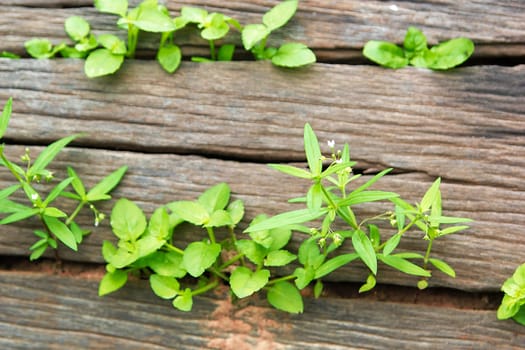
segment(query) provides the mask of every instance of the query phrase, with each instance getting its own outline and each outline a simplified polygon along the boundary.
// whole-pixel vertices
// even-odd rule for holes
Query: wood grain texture
[[[415,25],[423,30],[432,44],[460,36],[468,37],[480,45],[474,57],[494,56],[494,48],[500,56],[523,57],[525,53],[523,46],[525,35],[522,24],[525,19],[525,5],[520,1],[445,1],[435,2],[431,1],[403,2],[396,5],[381,1],[331,1],[307,0],[301,2],[298,12],[292,22],[272,35],[269,43],[274,46],[284,41],[299,41],[307,44],[314,49],[321,60],[340,60],[361,58],[360,50],[367,41],[372,39],[402,42],[408,26]],[[64,19],[73,15],[80,15],[89,20],[96,34],[103,32],[117,33],[113,15],[100,15],[93,8],[91,1],[39,0],[8,0],[0,5],[3,17],[0,21],[0,34],[3,38],[0,49],[23,53],[23,42],[33,37],[45,37],[57,42],[68,40],[63,28]],[[276,4],[277,0],[235,1],[222,1],[214,0],[198,1],[192,0],[174,1],[164,1],[173,16],[178,15],[182,6],[196,6],[224,13],[237,19],[243,24],[260,22],[262,14]],[[185,31],[177,34],[177,42],[187,47],[184,51],[185,55],[204,54],[203,48],[207,46],[194,31]],[[150,52],[159,40],[155,36],[142,41],[139,48]],[[227,38],[228,42],[240,44],[240,36],[236,33]],[[48,8],[54,8],[53,16],[49,16]]]
[[[123,348],[130,349],[219,349],[223,350],[260,349],[358,349],[366,348],[383,349],[439,349],[518,349],[525,343],[525,337],[519,326],[511,321],[496,321],[495,311],[468,310],[386,302],[372,302],[364,300],[324,299],[306,299],[305,313],[300,315],[288,315],[265,306],[264,302],[255,300],[244,306],[232,305],[225,294],[196,297],[192,313],[174,311],[169,302],[156,298],[148,289],[147,282],[132,282],[115,294],[101,298],[96,295],[97,281],[84,278],[80,279],[33,274],[1,272],[0,277],[0,345],[4,348],[28,349],[37,348],[55,349],[74,348],[105,349]]]
[[[245,200],[246,213],[241,229],[259,213],[274,214],[303,207],[287,203],[287,199],[305,195],[309,183],[279,173],[261,164],[165,154],[144,154],[136,152],[110,151],[76,148],[68,148],[59,156],[52,169],[62,176],[67,165],[72,165],[81,177],[85,177],[88,187],[121,165],[129,165],[130,169],[123,182],[114,194],[115,198],[126,197],[136,201],[150,215],[158,206],[177,200],[193,200],[208,187],[220,182],[226,182],[231,185],[233,197]],[[457,278],[453,279],[437,272],[430,281],[432,286],[442,286],[465,290],[497,291],[503,282],[524,259],[525,246],[523,238],[525,221],[523,206],[525,192],[491,185],[478,185],[450,182],[444,178],[442,188],[445,214],[472,218],[474,222],[466,233],[444,237],[434,243],[433,254],[449,262],[457,270]],[[65,260],[102,263],[101,246],[103,240],[114,240],[107,221],[99,228],[94,229],[92,213],[87,211],[79,217],[79,222],[85,227],[93,229],[93,234],[88,236],[77,253],[61,246],[60,255]],[[0,255],[28,256],[28,249],[35,241],[32,231],[40,226],[38,222],[32,221],[0,227]],[[419,200],[434,179],[424,173],[409,173],[388,176],[380,181],[374,188],[395,191],[411,203]],[[367,273],[360,264],[355,262],[326,278],[332,281],[364,281]],[[417,279],[400,274],[385,266],[381,266],[378,280],[382,283],[415,286]],[[413,250],[423,253],[426,246],[420,234],[414,233],[408,235],[400,247],[401,251]],[[197,235],[205,236],[204,232],[188,226],[175,234],[177,246],[183,247]],[[392,208],[384,203],[355,207],[358,217],[372,216]],[[14,182],[3,169],[0,173],[0,189]],[[6,148],[11,160],[23,153],[24,146]],[[295,252],[302,237],[297,234],[289,247]],[[113,202],[105,202],[99,208],[109,215]],[[287,270],[280,270],[279,274],[292,273],[294,266]],[[384,226],[383,234],[393,234]],[[38,148],[32,147],[34,154],[38,154]],[[365,176],[361,182],[370,177]]]

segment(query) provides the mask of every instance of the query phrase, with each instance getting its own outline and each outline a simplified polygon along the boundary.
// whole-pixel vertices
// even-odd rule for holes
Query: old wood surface
[[[460,36],[470,37],[478,46],[474,57],[525,57],[525,32],[523,25],[525,18],[525,4],[521,1],[439,1],[390,2],[376,1],[331,1],[307,0],[300,2],[299,10],[291,23],[273,35],[269,43],[276,46],[285,39],[304,42],[314,49],[321,60],[340,60],[357,59],[362,61],[360,51],[366,41],[374,39],[402,42],[407,26],[414,25],[423,30],[432,44]],[[117,33],[114,16],[100,14],[94,9],[90,0],[8,0],[1,3],[0,35],[2,39],[0,50],[24,53],[23,43],[33,37],[46,37],[57,43],[68,39],[63,29],[64,20],[71,15],[80,15],[89,20],[95,33]],[[263,13],[279,2],[275,0],[230,1],[208,0],[203,1],[189,0],[176,1],[167,0],[165,3],[173,15],[177,16],[182,6],[196,6],[224,13],[237,19],[242,23],[258,23]],[[183,51],[185,55],[204,54],[203,48],[207,46],[194,31],[185,30],[177,34],[177,42],[186,47]],[[158,42],[155,36],[141,42],[140,48],[150,51]],[[240,36],[236,33],[229,36],[227,41],[240,44]]]
[[[0,346],[5,349],[28,349],[32,348],[61,349],[112,349],[116,348],[135,349],[214,349],[228,350],[261,349],[433,349],[519,349],[525,342],[525,335],[519,325],[512,322],[497,321],[493,311],[459,309],[386,302],[374,302],[363,300],[323,299],[306,299],[305,313],[297,316],[286,315],[263,306],[265,302],[256,300],[244,306],[231,305],[226,295],[197,297],[194,301],[194,310],[190,313],[178,312],[171,307],[169,302],[158,299],[146,288],[147,282],[132,283],[116,294],[100,298],[96,296],[97,282],[85,276],[81,279],[33,274],[1,272],[0,277],[0,306]]]

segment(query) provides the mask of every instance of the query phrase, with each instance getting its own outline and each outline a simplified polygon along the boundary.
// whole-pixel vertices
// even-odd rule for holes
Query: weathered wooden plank
[[[227,293],[195,297],[194,309],[190,314],[175,311],[169,303],[156,298],[148,289],[146,281],[131,283],[116,294],[100,298],[96,296],[97,284],[95,280],[15,272],[1,272],[0,277],[0,345],[4,348],[28,349],[33,348],[61,349],[68,348],[113,349],[119,347],[130,349],[240,349],[357,349],[365,348],[384,349],[434,349],[438,348],[457,349],[518,349],[525,343],[525,336],[518,325],[510,321],[505,322],[497,321],[493,310],[473,310],[387,302],[374,302],[356,299],[306,299],[305,314],[291,316],[265,306],[255,299],[248,305],[232,305],[227,299]]]
[[[55,167],[57,174],[63,174],[67,165],[72,165],[88,184],[93,184],[100,178],[122,165],[130,165],[129,173],[114,194],[115,198],[126,197],[139,202],[149,215],[156,207],[175,200],[194,199],[205,189],[219,182],[230,183],[234,197],[245,200],[246,213],[242,228],[257,215],[263,213],[271,215],[302,207],[286,203],[288,199],[303,195],[309,186],[307,182],[288,177],[260,164],[164,154],[148,154],[73,148],[68,148],[57,160]],[[475,219],[468,233],[443,237],[434,244],[434,256],[446,259],[457,271],[457,278],[453,279],[436,272],[430,284],[466,290],[498,290],[503,282],[525,258],[525,242],[523,238],[525,222],[525,212],[523,208],[525,192],[502,187],[449,182],[445,177],[442,184],[445,214]],[[412,202],[419,200],[434,178],[424,174],[409,173],[388,176],[374,186],[378,189],[397,191],[403,198]],[[36,240],[31,231],[39,226],[37,222],[0,226],[0,255],[28,255],[28,248]],[[62,259],[89,262],[102,262],[101,251],[102,240],[113,240],[107,220],[87,238],[78,253],[65,249],[59,250]],[[367,278],[364,269],[356,262],[327,278],[333,281],[362,281]],[[414,286],[417,280],[397,273],[384,266],[380,269],[379,282]],[[426,246],[420,235],[414,234],[408,236],[401,248],[423,252]],[[390,207],[380,204],[356,208],[357,217],[376,215]],[[184,230],[176,235],[178,244],[182,247],[195,238],[195,231]],[[6,170],[1,170],[0,175],[0,189],[14,182]],[[92,227],[93,219],[91,213],[85,213],[78,220],[87,227]],[[23,152],[24,147],[7,147],[12,160]],[[112,203],[105,203],[100,207],[106,214],[110,213]],[[297,235],[291,245],[291,250],[296,250],[301,237]]]
[[[7,137],[29,143],[49,141],[74,132],[87,131],[91,135],[82,143],[89,146],[186,153],[261,161],[299,161],[304,159],[302,148],[302,130],[305,123],[310,122],[322,140],[334,139],[339,144],[350,142],[353,158],[372,167],[393,167],[403,171],[416,171],[447,178],[451,181],[497,186],[522,191],[525,187],[525,137],[525,105],[522,101],[525,91],[525,66],[509,67],[484,66],[459,69],[446,73],[412,69],[389,71],[378,67],[317,64],[307,69],[296,71],[278,69],[265,62],[253,63],[244,62],[208,64],[187,63],[171,78],[155,64],[141,61],[130,62],[115,76],[90,81],[83,75],[81,61],[0,60],[0,100],[15,97],[14,114]]]
[[[469,37],[480,45],[474,56],[480,57],[493,55],[523,57],[525,52],[522,44],[525,40],[522,24],[525,19],[525,5],[520,1],[513,0],[493,2],[488,0],[474,2],[442,1],[438,3],[430,1],[404,2],[396,5],[379,1],[327,1],[312,0],[301,1],[299,11],[290,24],[276,33],[271,39],[270,44],[292,40],[304,42],[316,50],[321,60],[348,59],[360,57],[360,51],[366,41],[374,39],[402,42],[407,26],[414,25],[420,27],[426,34],[431,44],[459,36]],[[92,1],[34,0],[10,0],[0,5],[3,15],[0,24],[0,34],[3,38],[0,49],[23,53],[23,42],[33,37],[47,37],[56,42],[67,40],[63,30],[63,22],[70,15],[82,15],[88,19],[97,33],[101,31],[114,33],[116,29],[112,15],[99,15],[91,6]],[[259,23],[262,14],[278,2],[274,0],[240,1],[227,1],[209,0],[205,1],[185,0],[165,2],[173,15],[178,14],[182,6],[200,6],[212,11],[219,11],[236,18],[243,23]],[[206,47],[206,43],[199,39],[195,33],[183,32],[176,37],[178,42],[189,47],[185,51],[186,55],[201,54],[203,50],[194,50],[194,46]],[[87,6],[80,8],[54,9],[51,17],[48,8],[57,6]],[[141,48],[150,50],[154,47],[156,40],[149,39]],[[227,40],[240,44],[239,35],[233,35]],[[505,18],[505,25],[501,25],[501,18]]]

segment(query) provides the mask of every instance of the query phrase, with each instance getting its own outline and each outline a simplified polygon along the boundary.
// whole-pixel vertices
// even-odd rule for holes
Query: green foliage
[[[30,260],[35,260],[42,256],[48,248],[56,249],[58,241],[76,252],[83,238],[89,231],[82,229],[74,220],[84,207],[89,207],[95,217],[95,227],[104,219],[104,214],[98,211],[94,204],[99,201],[111,199],[110,192],[121,180],[128,168],[123,167],[109,175],[88,191],[79,176],[72,168],[68,168],[68,177],[61,181],[49,190],[46,197],[41,192],[41,182],[51,183],[55,179],[54,175],[48,168],[59,153],[70,143],[82,135],[78,134],[57,140],[43,149],[36,159],[32,159],[30,150],[26,148],[25,153],[20,157],[25,166],[20,166],[8,159],[4,152],[5,145],[0,145],[0,164],[7,169],[16,180],[16,184],[0,190],[0,213],[7,214],[0,221],[2,225],[9,224],[34,217],[40,219],[44,229],[33,231],[38,240],[30,248],[31,253]],[[12,99],[9,99],[4,107],[0,123],[0,138],[4,135],[7,129],[12,110]],[[64,197],[72,199],[77,203],[74,211],[70,215],[58,207]],[[21,203],[8,198],[16,192],[23,192],[27,198],[27,203]],[[107,280],[104,290],[110,289],[113,280]],[[74,192],[66,191],[70,187]]]
[[[517,322],[525,326],[525,263],[517,268],[511,277],[504,282],[501,289],[504,293],[502,301],[497,311],[497,316],[500,320],[512,318]]]
[[[404,67],[408,65],[436,70],[446,70],[457,66],[463,63],[471,56],[474,51],[474,44],[470,39],[464,38],[458,38],[443,42],[429,49],[426,38],[420,30],[414,27],[408,27],[402,48],[390,42],[378,41],[373,40],[366,43],[363,50],[364,56],[376,63],[385,67],[396,69]]]

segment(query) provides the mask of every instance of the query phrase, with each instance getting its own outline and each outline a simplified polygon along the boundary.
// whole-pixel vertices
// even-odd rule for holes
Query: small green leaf
[[[110,50],[103,48],[94,51],[90,53],[86,60],[84,67],[84,71],[87,77],[92,78],[98,77],[115,73],[121,66],[124,60],[124,55],[119,55],[113,54]]]
[[[187,288],[186,288],[183,293],[179,295],[174,299],[172,305],[176,308],[181,311],[185,311],[186,312],[191,311],[193,303],[192,294],[191,289]]]
[[[253,272],[247,267],[240,266],[233,270],[230,277],[230,285],[233,291],[238,298],[244,298],[249,296],[261,289],[267,284],[270,276],[270,271],[265,269],[260,270]]]
[[[73,180],[74,179],[70,177],[65,179],[55,186],[46,198],[43,203],[44,207],[53,202],[65,189]]]
[[[316,299],[320,297],[322,295],[323,287],[324,287],[322,282],[321,280],[317,280],[315,285],[314,286],[314,296]]]
[[[450,227],[440,230],[439,235],[439,236],[443,236],[449,234],[451,234],[468,229],[470,227],[468,226],[452,226],[454,227]]]
[[[218,40],[226,36],[230,29],[230,28],[227,22],[225,22],[224,15],[217,13],[212,13],[206,18],[205,23],[206,23],[205,27],[201,32],[201,37],[204,39],[209,41]]]
[[[227,212],[228,212],[232,221],[232,225],[236,225],[241,221],[244,216],[244,205],[242,201],[243,200],[235,200],[229,204],[227,208]]]
[[[125,55],[127,51],[126,46],[126,45],[121,39],[114,35],[108,34],[102,34],[97,37],[98,43],[115,55]]]
[[[134,20],[129,21],[138,28],[144,31],[149,32],[159,33],[166,32],[171,32],[177,29],[173,21],[170,16],[166,14],[155,6],[148,6],[142,7],[139,12],[138,17]]]
[[[1,51],[0,54],[0,58],[16,59],[20,59],[21,57],[18,55],[14,53],[7,51]]]
[[[294,276],[297,278],[294,281],[294,282],[297,288],[301,290],[308,286],[310,283],[315,277],[315,271],[313,267],[309,266],[310,267],[302,268],[296,268],[294,272]]]
[[[421,201],[420,205],[420,209],[424,212],[430,209],[431,206],[435,200],[438,195],[441,179],[437,178],[434,182],[429,188],[426,192]]]
[[[322,184],[319,182],[313,184],[310,188],[307,193],[306,201],[307,205],[307,208],[313,210],[317,210],[321,209],[323,203],[323,199]]]
[[[319,176],[321,174],[322,166],[322,156],[318,140],[310,124],[306,123],[304,127],[304,147],[307,160],[310,171],[313,177]]]
[[[116,236],[125,241],[135,241],[144,233],[147,223],[145,215],[139,207],[134,203],[122,197],[115,205],[111,214],[111,226]]]
[[[168,208],[177,215],[184,220],[188,222],[198,226],[203,225],[208,222],[209,218],[209,213],[205,206],[195,201],[176,201],[178,202],[173,202],[167,205]]]
[[[359,255],[355,253],[349,253],[334,257],[325,262],[319,267],[315,270],[315,274],[314,278],[317,279],[321,278],[325,276],[339,268],[351,262],[359,257]]]
[[[404,41],[404,49],[408,54],[409,58],[415,55],[423,52],[427,50],[427,41],[425,35],[418,29],[414,27],[409,27],[406,34]]]
[[[16,191],[22,187],[18,184],[17,185],[13,185],[6,188],[0,191],[0,201],[1,201],[7,198]]]
[[[79,16],[72,16],[67,18],[64,25],[66,33],[68,34],[73,41],[79,41],[88,35],[90,31],[90,26],[88,22],[83,18]]]
[[[82,53],[84,57],[86,56],[88,52],[92,51],[93,49],[97,48],[98,44],[98,42],[94,35],[90,34],[89,36],[80,40],[74,47],[74,49],[80,53]],[[64,48],[59,52],[64,52]],[[66,49],[66,53],[69,51],[65,48]]]
[[[62,218],[67,217],[67,214],[61,210],[57,208],[51,207],[47,207],[49,208],[45,208],[43,214],[47,216],[58,218]]]
[[[107,176],[103,179],[90,190],[89,191],[86,196],[87,200],[91,202],[103,197],[108,194],[119,184],[122,179],[128,168],[127,166],[123,166],[118,169]]]
[[[183,262],[184,267],[190,275],[194,277],[198,277],[202,275],[206,269],[210,267],[214,264],[218,257],[221,251],[221,245],[215,243],[193,242],[188,245],[184,251]]]
[[[243,45],[246,50],[250,50],[258,43],[269,35],[271,31],[263,24],[247,24],[243,29],[241,34],[242,40]]]
[[[36,215],[41,211],[37,208],[29,208],[15,212],[12,214],[6,217],[0,221],[0,225],[4,225],[9,224],[26,219],[32,216]]]
[[[170,221],[168,213],[164,207],[159,207],[161,208],[157,208],[151,217],[148,226],[147,235],[155,237],[161,240],[166,240],[169,235],[170,225]]]
[[[68,247],[77,252],[77,243],[75,239],[75,235],[71,231],[63,222],[56,218],[44,215],[43,219],[50,231],[63,243]]]
[[[182,57],[182,54],[179,46],[172,44],[166,44],[159,48],[157,55],[157,60],[164,70],[168,72],[168,73],[172,73],[176,71],[180,65]]]
[[[220,61],[225,61],[227,62],[232,61],[235,50],[235,45],[233,44],[223,44],[219,49],[217,55],[217,60]]]
[[[181,10],[181,17],[190,23],[194,23],[198,24],[203,23],[208,15],[207,11],[203,9],[194,7],[182,7]]]
[[[445,262],[441,260],[433,258],[430,258],[429,260],[431,264],[444,273],[454,278],[456,277],[456,273],[455,273],[454,269]]]
[[[273,31],[285,25],[294,15],[297,9],[298,5],[298,0],[285,0],[274,7],[264,14],[262,20],[263,24],[267,26],[270,31]]]
[[[12,98],[10,97],[4,106],[1,117],[0,122],[0,140],[4,135],[7,129],[10,119],[12,111]]]
[[[525,326],[525,306],[522,305],[518,311],[513,317],[513,320],[522,325]]]
[[[286,250],[276,250],[268,253],[267,257],[264,261],[264,265],[267,266],[271,267],[284,266],[297,259],[297,256],[291,253]]]
[[[284,247],[290,240],[292,236],[292,230],[288,227],[280,227],[274,228],[269,230],[268,235],[271,238],[270,243],[267,247],[269,251],[273,251],[278,250]]]
[[[109,263],[112,260],[114,255],[117,254],[117,249],[111,242],[107,241],[103,241],[102,250],[102,255],[105,261]]]
[[[355,250],[361,259],[368,267],[375,276],[377,273],[377,259],[375,251],[372,244],[369,239],[367,235],[361,230],[356,230],[352,236],[352,243]]]
[[[208,212],[210,214],[220,209],[224,209],[228,203],[230,198],[230,187],[225,183],[220,183],[208,189],[203,193],[199,196],[198,201]]]
[[[76,193],[79,195],[81,199],[85,198],[86,194],[85,187],[80,178],[73,168],[69,167],[68,166],[67,170],[69,177],[72,178],[71,184]]]
[[[128,0],[95,0],[95,6],[100,12],[115,14],[124,17],[126,14],[128,7]]]
[[[376,201],[380,201],[395,198],[400,196],[396,193],[392,192],[378,191],[364,191],[360,192],[353,192],[349,194],[346,198],[337,203],[340,207],[350,206],[358,204],[371,202]]]
[[[182,256],[178,253],[174,252],[163,252],[159,251],[150,255],[147,259],[147,263],[150,268],[158,275],[178,278],[182,278],[186,275],[186,271],[183,267],[183,260]]]
[[[393,168],[387,168],[374,176],[364,184],[359,187],[353,191],[351,192],[355,194],[356,194],[363,191],[368,188],[384,176],[393,170]]]
[[[155,294],[161,298],[166,299],[170,299],[175,297],[179,293],[180,287],[179,283],[176,279],[172,277],[162,276],[156,274],[152,274],[149,279],[150,285]]]
[[[424,279],[417,281],[417,285],[418,289],[423,290],[427,288],[428,286],[428,281]]]
[[[311,173],[304,169],[298,168],[293,166],[282,164],[268,164],[268,166],[274,169],[289,175],[305,179],[311,179],[312,177]]]
[[[431,48],[430,52],[434,54],[435,60],[428,65],[428,68],[439,70],[449,69],[457,66],[463,63],[471,56],[474,51],[474,43],[470,39],[464,38],[457,38],[439,44]]]
[[[376,249],[379,247],[379,246],[381,242],[381,238],[379,230],[377,226],[372,224],[370,224],[369,226],[368,224],[369,230],[369,232],[370,240],[375,250]]]
[[[268,291],[267,297],[270,304],[276,308],[283,311],[296,314],[303,312],[303,302],[302,297],[297,288],[293,284],[283,281],[274,284]]]
[[[81,134],[76,134],[61,139],[56,141],[47,147],[42,151],[28,171],[28,177],[31,178],[39,173],[44,170],[63,148],[67,146],[71,142],[75,139],[81,136]]]
[[[70,225],[70,229],[73,234],[75,238],[75,241],[79,244],[82,242],[84,235],[90,232],[88,231],[87,232],[83,230],[74,222],[73,221]]]
[[[307,267],[310,266],[314,267],[316,270],[323,262],[325,257],[320,251],[319,246],[314,238],[309,238],[301,243],[298,253],[298,258],[300,263]]]
[[[234,225],[230,215],[227,211],[223,210],[217,210],[211,214],[209,221],[203,226],[208,227],[221,227]]]
[[[240,253],[244,255],[252,262],[257,265],[262,265],[264,259],[266,255],[266,249],[252,240],[237,240],[235,243],[236,247]]]
[[[26,50],[31,57],[38,59],[45,59],[50,58],[54,55],[52,54],[53,50],[53,46],[51,42],[47,39],[41,39],[35,38],[30,40],[29,40],[24,43]]]
[[[364,47],[363,51],[363,55],[367,58],[376,63],[382,66],[394,69],[401,68],[407,66],[409,62],[404,53],[403,49],[396,45],[388,42],[371,40],[367,42]]]
[[[126,284],[128,276],[126,272],[119,270],[114,270],[116,271],[106,273],[100,282],[98,291],[98,295],[101,296],[111,293],[121,288]]]
[[[388,239],[383,249],[383,254],[386,256],[390,255],[391,252],[395,250],[395,249],[399,244],[401,239],[401,235],[400,234],[396,234],[394,235]]]
[[[272,229],[284,226],[292,225],[302,223],[309,221],[314,220],[326,214],[328,211],[327,209],[315,210],[315,211],[308,209],[302,209],[298,210],[292,211],[282,213],[265,220],[254,225],[250,225],[244,232],[247,233]]]
[[[508,295],[504,295],[504,296],[500,305],[497,311],[497,318],[501,320],[510,318],[514,316],[520,310],[520,306],[516,301],[516,299],[511,297]]]
[[[32,252],[30,255],[29,260],[32,261],[36,260],[42,256],[44,254],[48,247],[47,240],[41,240],[36,243],[43,243],[39,245],[37,247],[35,243],[30,249]]]
[[[282,45],[272,57],[271,59],[273,64],[277,66],[294,68],[312,64],[316,62],[316,57],[313,51],[303,44],[299,43],[288,43],[283,45]]]
[[[375,287],[376,283],[376,279],[374,275],[373,274],[369,274],[367,278],[367,280],[365,284],[360,287],[359,292],[360,293],[366,292],[371,290]]]
[[[426,277],[431,277],[430,272],[409,261],[402,258],[397,255],[391,255],[385,256],[379,253],[377,256],[379,260],[388,265],[398,270],[407,274],[412,275]]]

